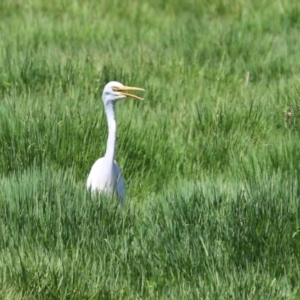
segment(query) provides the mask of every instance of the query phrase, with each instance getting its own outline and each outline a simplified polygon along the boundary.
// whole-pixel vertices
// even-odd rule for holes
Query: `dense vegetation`
[[[0,299],[300,299],[300,263],[300,153],[299,148],[300,126],[300,5],[297,1],[195,0],[116,1],[42,0],[17,1],[3,0],[0,5]],[[117,104],[118,140],[117,161],[122,168],[127,190],[126,206],[120,211],[117,201],[104,196],[92,197],[85,189],[86,178],[93,162],[105,153],[107,129],[101,98],[102,88],[110,80],[147,89],[144,102],[127,100]]]

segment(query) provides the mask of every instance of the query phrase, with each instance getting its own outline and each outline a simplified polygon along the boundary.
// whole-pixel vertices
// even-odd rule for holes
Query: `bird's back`
[[[123,199],[125,195],[125,187],[120,168],[115,161],[111,168],[104,156],[95,162],[92,167],[89,175],[87,181],[87,189],[91,189],[92,192],[104,192],[112,196],[116,191],[119,197]]]

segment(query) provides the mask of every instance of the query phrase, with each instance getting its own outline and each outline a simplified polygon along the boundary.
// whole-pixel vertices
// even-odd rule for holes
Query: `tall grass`
[[[271,3],[267,1],[136,1],[129,3],[117,1],[4,1],[0,5],[0,287],[1,299],[295,299],[299,299],[300,259],[299,163],[300,103],[299,98],[300,5],[294,1],[284,0]],[[121,211],[115,201],[104,196],[93,197],[84,189],[87,175],[94,161],[105,152],[107,132],[106,121],[100,98],[103,86],[110,80],[117,80],[125,84],[145,87],[145,102],[125,101],[117,105],[118,139],[117,161],[122,168],[127,190],[127,203]]]

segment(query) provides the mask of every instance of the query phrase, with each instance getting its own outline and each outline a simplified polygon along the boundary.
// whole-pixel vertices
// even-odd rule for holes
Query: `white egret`
[[[123,178],[119,167],[115,160],[116,138],[116,129],[115,112],[114,110],[115,104],[118,100],[126,98],[132,98],[140,100],[144,99],[126,92],[129,91],[145,91],[141,88],[125,86],[118,82],[112,81],[105,86],[103,91],[102,98],[107,119],[108,127],[108,133],[107,146],[105,156],[97,160],[92,167],[87,180],[87,188],[94,192],[103,192],[112,196],[116,193],[122,203],[125,195],[125,187]]]

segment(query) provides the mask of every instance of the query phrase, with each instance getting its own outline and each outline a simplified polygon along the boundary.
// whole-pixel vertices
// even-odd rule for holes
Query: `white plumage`
[[[121,170],[115,160],[111,168],[106,167],[111,163],[104,158],[106,157],[102,157],[95,162],[92,167],[87,180],[87,188],[93,191],[102,191],[112,196],[117,191],[118,196],[123,199],[125,195],[125,186],[123,178],[121,172]]]
[[[115,160],[116,136],[116,125],[114,108],[117,101],[128,97],[140,100],[144,100],[136,95],[133,95],[125,92],[131,90],[144,91],[144,89],[133,87],[129,87],[115,81],[111,81],[104,88],[102,96],[108,124],[108,132],[107,147],[105,156],[97,160],[92,167],[87,180],[87,188],[94,192],[103,192],[112,196],[116,193],[122,203],[124,201],[125,193],[125,184],[119,167]]]

